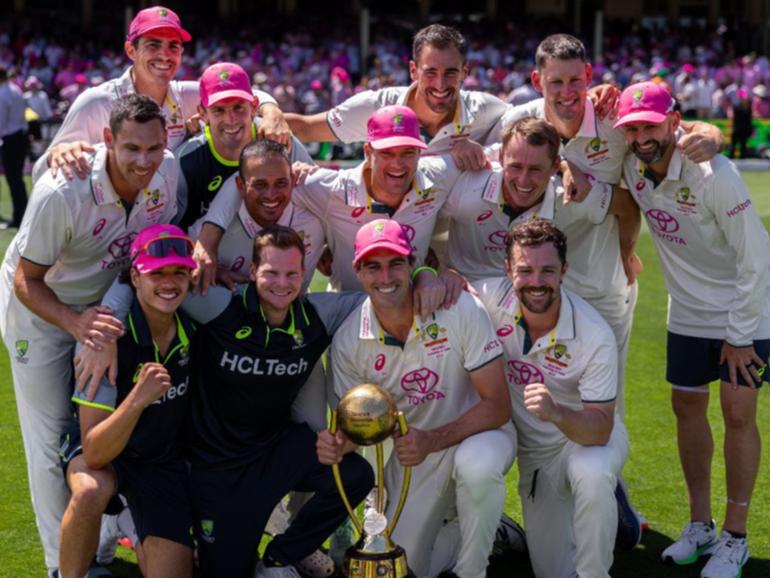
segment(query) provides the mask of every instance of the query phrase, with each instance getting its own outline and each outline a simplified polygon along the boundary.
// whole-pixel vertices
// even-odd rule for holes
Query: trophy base
[[[416,578],[407,565],[405,550],[399,546],[388,552],[367,552],[358,550],[355,545],[345,552],[345,561],[346,577],[351,578]]]

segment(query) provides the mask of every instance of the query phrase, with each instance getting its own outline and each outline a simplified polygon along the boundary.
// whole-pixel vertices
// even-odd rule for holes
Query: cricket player
[[[183,27],[176,13],[162,6],[152,6],[138,12],[130,24],[124,50],[132,64],[120,77],[83,91],[71,106],[62,125],[45,154],[35,163],[32,179],[36,182],[49,166],[54,173],[60,169],[70,178],[75,175],[84,179],[89,167],[83,153],[92,150],[93,145],[102,141],[102,129],[107,123],[113,103],[117,98],[134,92],[149,96],[162,108],[166,121],[168,136],[168,148],[175,150],[186,137],[186,122],[196,114],[199,101],[198,82],[173,80],[181,63],[183,43],[191,41],[191,36]],[[288,145],[290,132],[272,96],[257,90],[260,112],[265,122],[260,129],[260,133]]]
[[[143,229],[132,242],[130,275],[123,281],[132,283],[135,293],[128,317],[130,331],[117,341],[117,381],[102,380],[95,397],[89,400],[86,391],[77,391],[72,399],[78,407],[78,421],[67,435],[61,449],[62,464],[72,496],[62,521],[59,578],[83,578],[96,552],[102,514],[117,491],[127,498],[140,541],[136,545],[138,558],[143,575],[179,578],[193,578],[192,512],[186,463],[183,456],[183,434],[189,412],[197,353],[194,337],[195,326],[178,308],[188,293],[194,261],[192,257],[193,243],[181,229],[172,225],[156,224]]]
[[[36,184],[20,230],[8,248],[0,272],[0,326],[10,359],[35,515],[45,553],[46,564],[51,571],[58,566],[58,531],[68,494],[58,462],[59,437],[68,423],[73,350],[76,343],[90,340],[89,328],[93,322],[101,330],[119,335],[121,328],[106,311],[95,306],[118,273],[128,265],[130,244],[137,232],[151,224],[167,222],[176,214],[177,167],[171,153],[166,150],[165,118],[159,106],[149,97],[132,94],[116,100],[101,144],[87,158],[91,173],[87,180],[69,180],[62,174],[45,174]]]
[[[498,129],[524,116],[536,116],[548,120],[556,129],[563,142],[560,153],[566,163],[564,184],[568,197],[576,195],[578,190],[585,195],[592,188],[618,184],[625,151],[623,135],[614,128],[611,118],[600,119],[592,102],[587,96],[587,89],[592,77],[592,69],[581,41],[567,34],[557,34],[548,37],[541,42],[536,51],[536,68],[532,72],[533,86],[543,94],[543,98],[511,109],[501,119]],[[615,335],[620,357],[617,408],[622,417],[625,411],[624,394],[624,372],[638,287],[633,278],[641,268],[638,257],[631,251],[624,261],[620,251],[618,219],[607,219],[598,226],[584,219],[563,224],[563,231],[570,240],[570,266],[565,275],[565,285],[593,305],[609,323]],[[694,123],[688,127],[692,133],[682,144],[688,153],[703,161],[717,153],[722,143],[722,136],[718,128],[704,123]]]
[[[669,295],[668,319],[667,380],[672,384],[672,404],[677,423],[679,453],[689,497],[690,519],[679,539],[663,551],[663,560],[688,565],[702,555],[712,554],[701,573],[702,578],[735,578],[749,557],[745,529],[760,456],[760,441],[756,420],[758,389],[767,378],[766,367],[770,350],[770,295],[769,290],[770,244],[765,228],[756,213],[748,191],[734,164],[720,154],[707,162],[695,163],[683,155],[678,144],[682,138],[679,113],[674,111],[674,101],[667,89],[654,83],[638,83],[627,88],[620,97],[618,125],[624,132],[631,154],[624,161],[623,177],[646,218],[660,258]],[[725,429],[726,511],[721,534],[717,533],[711,514],[710,484],[713,443],[708,417],[709,383],[718,379]]]
[[[410,278],[414,267],[413,249],[405,229],[394,219],[379,219],[363,225],[356,234],[353,266],[368,297],[342,325],[333,340],[330,358],[335,391],[338,397],[359,383],[376,383],[389,392],[409,423],[409,434],[395,438],[394,451],[385,468],[385,484],[390,498],[385,517],[392,518],[403,476],[403,466],[413,466],[410,489],[402,516],[392,538],[406,550],[408,564],[417,577],[434,577],[446,570],[464,578],[484,578],[505,497],[505,475],[514,460],[516,447],[510,399],[504,379],[500,346],[481,303],[465,292],[451,309],[437,311],[423,322],[417,314],[412,297]],[[326,429],[318,438],[318,455],[322,463],[333,464],[355,448],[340,431],[333,437]]]
[[[360,280],[350,265],[354,255],[353,238],[362,225],[385,216],[395,219],[405,228],[419,261],[425,258],[438,213],[460,172],[451,162],[447,163],[444,157],[421,158],[420,153],[427,147],[421,139],[416,114],[407,107],[394,105],[378,109],[368,121],[368,141],[365,147],[366,160],[355,168],[336,171],[321,168],[310,175],[302,185],[295,186],[292,195],[294,203],[316,215],[325,228],[326,239],[333,256],[331,286],[338,290],[361,290]],[[223,190],[212,205],[206,219],[206,227],[215,225],[223,230],[237,208],[232,202],[236,195],[225,196]],[[432,279],[435,273],[419,271]]]
[[[519,438],[519,489],[530,557],[535,575],[542,578],[609,577],[619,515],[615,494],[617,481],[628,451],[626,430],[620,417],[615,414],[614,402],[617,388],[617,353],[612,330],[595,309],[561,284],[567,268],[567,243],[564,234],[549,221],[536,219],[514,226],[506,244],[506,277],[483,280],[474,284],[491,317],[504,351],[505,369],[513,400],[513,416]]]
[[[207,212],[210,202],[233,174],[237,172],[240,153],[246,145],[256,140],[262,119],[256,115],[259,102],[252,92],[251,84],[247,74],[237,63],[221,62],[209,66],[202,74],[199,82],[200,100],[198,111],[205,124],[203,131],[183,144],[176,153],[180,166],[180,176],[177,194],[179,209],[178,222],[185,230]],[[290,162],[300,161],[313,165],[313,160],[298,139],[292,137]],[[248,259],[245,264],[248,269]]]

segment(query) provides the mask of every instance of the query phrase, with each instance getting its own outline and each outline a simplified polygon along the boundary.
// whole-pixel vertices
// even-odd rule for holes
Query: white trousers
[[[431,455],[421,464],[413,469],[408,497],[400,520],[392,536],[393,540],[405,549],[409,566],[419,578],[436,576],[443,571],[450,569],[461,578],[484,578],[496,531],[503,511],[506,489],[504,477],[515,459],[516,443],[515,430],[510,422],[501,428],[480,433],[467,438],[456,446]],[[403,482],[403,469],[394,454],[385,467],[385,482],[388,493],[387,518],[391,521]]]
[[[58,454],[60,437],[71,421],[71,381],[75,340],[70,334],[48,323],[31,312],[13,294],[8,300],[4,339],[10,357],[16,401],[27,464],[30,492],[37,525],[44,551],[46,565],[51,570],[59,566],[59,526],[70,496],[60,467]]]
[[[570,441],[544,455],[523,451],[519,452],[519,491],[530,557],[535,575],[544,578],[608,578],[612,562],[618,519],[617,506],[614,491],[628,452],[627,432],[621,420],[617,418],[608,444],[601,446],[583,446]]]
[[[626,295],[614,295],[609,299],[604,298],[598,299],[586,299],[602,316],[610,326],[614,334],[618,350],[618,381],[617,394],[615,402],[615,411],[621,418],[625,419],[625,381],[624,376],[633,321],[633,315],[638,297],[638,282],[628,288]]]

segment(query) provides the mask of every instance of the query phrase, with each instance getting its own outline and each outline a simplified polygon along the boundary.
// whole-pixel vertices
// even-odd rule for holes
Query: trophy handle
[[[407,465],[404,469],[404,477],[399,500],[392,519],[389,526],[386,531],[386,535],[390,537],[399,519],[405,504],[408,491],[410,484],[412,467]],[[399,411],[397,413],[398,425],[401,435],[406,435],[408,432],[408,428],[405,416],[403,412]]]
[[[338,491],[349,516],[353,523],[360,537],[363,534],[363,528],[350,504],[349,500],[344,489],[338,464],[333,464],[332,467],[333,475]],[[335,435],[337,431],[337,411],[332,409],[329,431],[332,435]]]

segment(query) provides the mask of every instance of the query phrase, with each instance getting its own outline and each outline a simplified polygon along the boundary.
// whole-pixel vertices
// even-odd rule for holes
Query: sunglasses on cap
[[[145,254],[151,257],[160,258],[171,256],[172,254],[182,257],[188,257],[192,255],[194,246],[192,241],[189,238],[181,236],[162,236],[148,241],[136,255]]]

